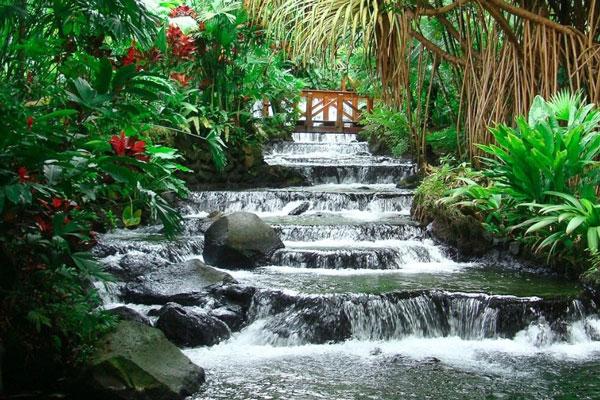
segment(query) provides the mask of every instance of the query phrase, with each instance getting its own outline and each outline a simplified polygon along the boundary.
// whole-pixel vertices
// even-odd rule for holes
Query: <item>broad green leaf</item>
[[[578,227],[586,221],[586,218],[582,216],[578,216],[578,217],[573,218],[569,223],[566,229],[566,234],[570,234],[575,231]]]

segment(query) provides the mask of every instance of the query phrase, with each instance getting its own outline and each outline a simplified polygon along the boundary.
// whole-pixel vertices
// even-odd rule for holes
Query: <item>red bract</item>
[[[34,217],[34,219],[39,230],[43,233],[50,233],[52,230],[52,226],[50,222],[45,218],[39,215]]]
[[[61,208],[63,204],[63,200],[59,198],[53,198],[51,203],[54,208],[56,209]]]
[[[197,16],[197,13],[190,7],[186,5],[181,5],[172,10],[169,15],[171,18],[188,16],[194,18],[194,20]]]
[[[17,171],[19,176],[19,182],[22,183],[27,182],[31,180],[31,178],[28,171],[26,167],[22,166],[20,167],[19,167]]]
[[[125,65],[129,65],[134,63],[135,61],[135,56],[136,52],[134,47],[130,47],[128,51],[126,56],[123,59],[122,64]]]
[[[123,57],[122,62],[123,66],[124,65],[138,64],[143,58],[143,54],[137,49],[135,41],[132,41],[131,45],[127,52],[127,54]]]
[[[116,155],[121,156],[134,156],[138,159],[144,161],[148,161],[149,157],[143,154],[145,151],[145,145],[146,145],[144,141],[139,141],[134,137],[129,137],[125,136],[125,132],[121,131],[120,136],[114,135],[109,142],[111,145]]]
[[[190,59],[192,54],[196,49],[193,39],[183,33],[180,28],[171,24],[167,32],[167,37],[168,43],[171,49],[174,56],[183,59]]]
[[[34,123],[34,120],[32,116],[28,116],[26,120],[26,122],[29,130],[30,128],[30,131]]]
[[[189,76],[188,78],[185,74],[179,73],[172,73],[170,76],[170,78],[176,81],[183,86],[188,86],[189,82]]]
[[[155,63],[161,60],[162,56],[161,51],[154,47],[147,52],[146,56],[146,60],[151,63]]]

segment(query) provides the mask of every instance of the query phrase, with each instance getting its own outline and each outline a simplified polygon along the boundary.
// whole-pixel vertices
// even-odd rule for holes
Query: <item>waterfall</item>
[[[434,241],[426,229],[409,218],[414,193],[397,187],[402,179],[417,172],[411,161],[371,155],[368,146],[352,134],[293,133],[293,141],[265,145],[265,162],[299,170],[313,186],[289,188],[194,192],[178,207],[185,217],[183,234],[174,241],[162,240],[160,227],[102,235],[94,253],[114,275],[125,281],[100,291],[105,304],[112,306],[126,300],[146,304],[129,306],[146,313],[169,301],[223,315],[242,307],[239,300],[245,288],[250,290],[240,330],[218,345],[184,350],[187,355],[207,371],[208,387],[192,400],[266,398],[312,399],[483,398],[574,398],[564,387],[588,388],[592,399],[600,390],[591,378],[572,385],[570,372],[600,374],[600,321],[596,304],[592,299],[577,299],[578,291],[562,279],[528,273],[510,265],[490,265],[484,260],[459,261],[452,258],[453,250]],[[267,265],[251,270],[224,271],[237,281],[233,284],[234,304],[223,304],[214,285],[202,292],[196,287],[202,280],[194,269],[183,270],[181,262],[202,255],[204,233],[213,221],[206,216],[216,211],[226,213],[241,211],[256,213],[278,233],[286,246],[273,254]],[[570,385],[555,386],[554,381],[563,378],[564,373]]]

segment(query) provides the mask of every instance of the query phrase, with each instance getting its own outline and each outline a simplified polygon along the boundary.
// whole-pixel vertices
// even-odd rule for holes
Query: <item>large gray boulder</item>
[[[169,303],[160,310],[158,319],[156,323],[156,327],[162,330],[168,339],[177,345],[186,347],[205,346],[210,346],[230,337],[230,331],[225,323],[216,317],[202,311],[191,311],[174,303]]]
[[[92,387],[104,398],[119,398],[127,400],[161,400],[182,399],[197,392],[205,380],[204,370],[192,363],[175,345],[168,341],[160,330],[133,321],[122,321],[111,334],[107,335],[101,344],[92,360],[89,373]]]
[[[193,259],[180,263],[170,264],[158,270],[146,274],[143,280],[128,283],[122,290],[121,295],[124,301],[140,304],[154,305],[172,302],[190,306],[194,305],[205,306],[210,299],[206,297],[206,292],[210,287],[237,282],[229,274],[206,265],[201,260]]]
[[[267,262],[275,250],[285,247],[283,243],[273,228],[266,224],[255,214],[244,212],[236,212],[231,214],[224,216],[213,223],[205,233],[205,241],[203,253],[204,259],[208,264],[223,268],[238,269],[253,268]]]

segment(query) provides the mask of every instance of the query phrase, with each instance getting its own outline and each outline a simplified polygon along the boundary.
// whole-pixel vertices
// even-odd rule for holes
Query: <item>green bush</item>
[[[115,0],[108,7],[104,1],[70,1],[52,0],[0,6],[0,35],[4,44],[0,62],[0,204],[0,342],[6,351],[3,367],[9,390],[22,384],[28,389],[44,385],[56,385],[69,370],[73,374],[90,353],[99,337],[112,327],[113,319],[99,308],[100,300],[92,283],[111,279],[89,253],[98,233],[117,226],[132,227],[142,223],[162,223],[168,236],[178,233],[181,218],[164,195],[186,196],[187,189],[177,174],[188,170],[179,164],[178,151],[152,141],[150,133],[157,127],[178,131],[185,120],[179,104],[171,103],[180,91],[168,76],[145,70],[125,61],[115,50],[134,40],[141,46],[152,46],[158,34],[157,19],[137,1]]]
[[[490,157],[483,159],[486,166],[483,172],[489,181],[483,185],[469,181],[464,182],[466,186],[455,189],[445,201],[471,210],[477,213],[489,231],[504,236],[512,236],[535,248],[537,252],[543,252],[554,265],[570,266],[573,271],[580,272],[586,263],[587,255],[597,253],[600,236],[600,209],[596,195],[598,180],[598,164],[596,160],[600,154],[600,111],[592,104],[585,104],[580,94],[571,95],[563,91],[548,101],[536,96],[527,119],[519,116],[516,120],[516,128],[500,125],[491,131],[497,143],[487,146],[480,146]]]
[[[364,113],[362,119],[363,128],[360,135],[371,141],[383,142],[393,155],[399,157],[405,155],[410,149],[410,134],[406,116],[401,112],[395,110],[387,106],[381,105],[374,108],[371,113]]]

